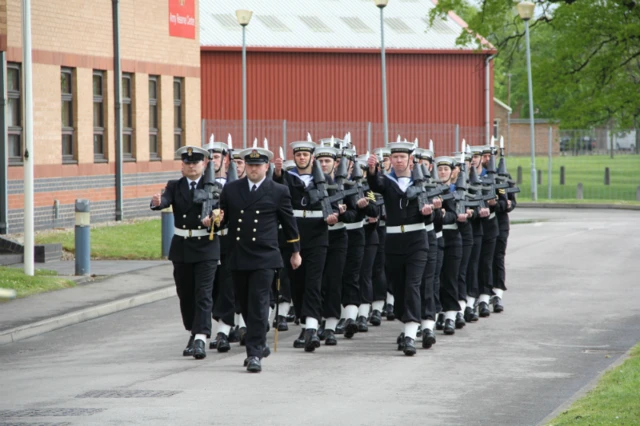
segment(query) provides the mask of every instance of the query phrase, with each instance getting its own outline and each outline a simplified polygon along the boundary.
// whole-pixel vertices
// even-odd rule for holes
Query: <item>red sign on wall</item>
[[[196,24],[195,9],[195,0],[169,0],[169,32],[170,36],[195,39]]]

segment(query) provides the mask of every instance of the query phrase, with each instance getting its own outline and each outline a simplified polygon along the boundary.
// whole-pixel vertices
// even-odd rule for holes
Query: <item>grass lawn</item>
[[[16,290],[16,297],[25,297],[33,294],[73,287],[76,285],[73,281],[64,279],[57,276],[57,272],[48,270],[35,270],[35,274],[33,277],[25,275],[22,269],[7,267],[0,267],[0,288],[6,288]]]
[[[143,220],[109,226],[99,226],[91,228],[90,242],[92,259],[113,259],[140,260],[161,259],[161,219]],[[55,231],[39,233],[36,237],[36,244],[57,243],[62,243],[64,251],[75,252],[75,238],[74,229],[62,231]]]
[[[629,358],[620,365],[607,371],[600,380],[595,388],[573,404],[569,409],[558,416],[547,425],[551,426],[584,425],[596,425],[600,426],[615,425],[640,425],[640,343],[632,350]]]
[[[596,200],[611,202],[627,201],[636,203],[636,191],[640,183],[640,155],[620,155],[612,159],[606,155],[586,155],[584,156],[557,156],[552,158],[552,200],[567,200],[576,198],[577,184],[582,182],[585,202],[592,202]],[[517,178],[517,166],[522,166],[522,174],[523,182],[519,185],[522,191],[517,198],[523,200],[530,199],[530,170],[531,164],[530,157],[519,157],[511,156],[506,159],[508,170],[515,180]],[[536,168],[542,171],[542,184],[538,186],[538,201],[548,201],[548,157],[537,156],[536,161]],[[604,185],[605,167],[610,168],[610,185]],[[565,167],[565,185],[560,185],[560,166]]]

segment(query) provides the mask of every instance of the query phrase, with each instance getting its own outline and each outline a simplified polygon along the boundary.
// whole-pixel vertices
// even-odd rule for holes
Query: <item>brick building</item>
[[[92,221],[114,220],[116,204],[116,169],[114,27],[112,1],[52,0],[45,2],[32,2],[33,110],[35,195],[35,218],[36,230],[73,225],[74,199],[85,198],[92,202]],[[198,15],[198,2],[194,0],[138,0],[134,2],[120,2],[120,43],[122,78],[123,218],[148,214],[149,197],[160,189],[167,180],[179,174],[179,163],[173,158],[176,147],[187,143],[200,145],[200,55]],[[5,116],[6,127],[1,136],[5,161],[1,163],[0,233],[22,232],[22,217],[24,205],[22,157],[24,153],[22,110],[22,13],[20,0],[0,0],[0,51],[4,59],[2,69],[7,81]]]
[[[512,110],[510,107],[496,98],[494,98],[494,113],[493,130],[492,134],[499,140],[500,136],[504,136],[505,146],[505,151],[507,155],[530,155],[531,151],[530,146],[530,120],[523,118],[514,118],[511,116]],[[560,153],[560,142],[559,123],[543,119],[534,119],[534,135],[536,155],[544,155],[548,154],[549,127],[552,127],[552,152],[555,155]]]

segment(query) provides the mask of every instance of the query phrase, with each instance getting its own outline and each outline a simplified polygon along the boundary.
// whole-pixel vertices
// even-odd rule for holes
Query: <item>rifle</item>
[[[508,187],[505,189],[506,193],[519,193],[520,189],[515,181],[511,179],[509,174],[506,168],[506,163],[502,146],[502,140],[501,143],[501,156],[498,167],[498,174],[497,181],[502,184],[507,183]]]
[[[211,217],[212,219],[211,230],[209,240],[214,240],[214,227],[220,225],[220,198],[221,190],[220,185],[216,182],[215,175],[214,164],[212,160],[212,154],[210,154],[210,160],[207,165],[203,176],[204,184],[204,189],[197,189],[194,191],[193,202],[197,204],[202,204],[201,218]]]
[[[466,214],[467,208],[480,207],[480,201],[475,199],[475,197],[468,193],[466,164],[464,160],[464,154],[462,154],[463,158],[460,164],[460,171],[456,183],[455,201],[456,199],[456,214]]]
[[[423,174],[423,170],[418,160],[414,156],[414,166],[411,172],[411,176],[414,183],[413,187],[409,187],[407,190],[407,198],[411,199],[416,197],[418,201],[418,208],[420,212],[424,206],[430,204],[430,199],[425,188],[426,182],[425,175]],[[412,191],[409,191],[410,188],[416,188]]]
[[[328,193],[328,186],[326,182],[325,176],[318,161],[315,159],[312,169],[312,175],[316,188],[310,191],[309,190],[310,206],[316,203],[320,203],[322,208],[323,216],[325,220],[334,213]]]

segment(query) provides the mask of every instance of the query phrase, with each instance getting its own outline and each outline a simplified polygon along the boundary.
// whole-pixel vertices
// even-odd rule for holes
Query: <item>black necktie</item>
[[[190,184],[191,188],[190,189],[191,196],[193,197],[196,185],[196,182],[195,181],[191,181]]]
[[[254,184],[252,187],[251,192],[253,193],[257,191],[257,186]]]

